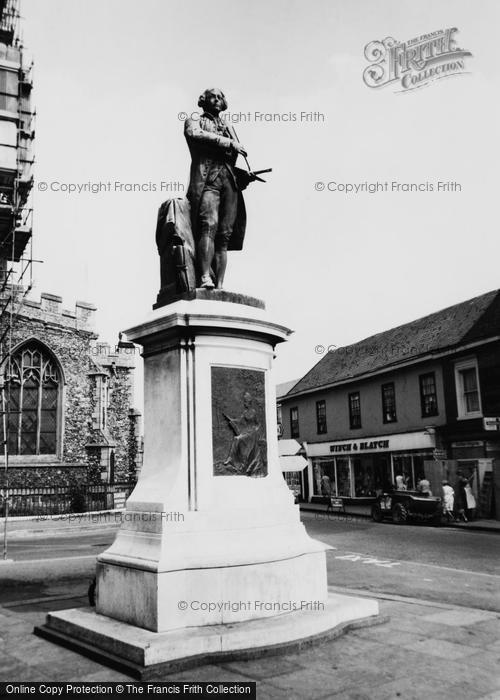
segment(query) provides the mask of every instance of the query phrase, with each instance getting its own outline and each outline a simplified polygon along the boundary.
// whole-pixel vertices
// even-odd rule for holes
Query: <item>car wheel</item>
[[[396,503],[392,511],[393,522],[397,524],[403,524],[407,522],[408,516],[408,511],[406,507],[400,503]]]
[[[374,521],[378,523],[382,522],[384,517],[380,504],[377,503],[372,506],[371,514]]]

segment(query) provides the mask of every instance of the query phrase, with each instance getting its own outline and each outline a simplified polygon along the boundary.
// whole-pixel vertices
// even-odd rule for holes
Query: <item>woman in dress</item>
[[[475,517],[476,507],[477,507],[476,500],[472,491],[473,475],[467,481],[464,487],[466,506],[466,513],[469,520],[473,519]]]
[[[448,522],[455,520],[453,513],[454,505],[454,491],[447,480],[442,480],[443,492],[443,512],[445,517]]]
[[[457,478],[454,491],[455,493],[455,508],[456,518],[459,520],[468,521],[465,511],[467,507],[465,487],[468,482],[468,480],[460,469],[456,471]]]
[[[233,467],[237,473],[249,476],[266,476],[267,465],[263,457],[261,429],[257,413],[252,404],[253,400],[250,392],[245,392],[243,397],[244,411],[240,417],[233,419],[223,414],[228,421],[234,433],[228,456],[223,465]]]

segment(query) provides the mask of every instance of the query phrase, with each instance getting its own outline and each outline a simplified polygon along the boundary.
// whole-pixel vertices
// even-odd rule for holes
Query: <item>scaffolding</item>
[[[4,463],[3,475],[0,491],[0,512],[4,517],[3,548],[3,558],[7,559],[7,526],[9,510],[9,428],[12,411],[10,399],[10,379],[14,327],[25,298],[33,285],[32,266],[33,262],[32,245],[33,212],[31,204],[31,192],[33,184],[32,166],[34,161],[31,150],[35,132],[34,125],[35,113],[31,108],[32,74],[33,64],[26,65],[20,30],[19,0],[0,0],[0,408]]]

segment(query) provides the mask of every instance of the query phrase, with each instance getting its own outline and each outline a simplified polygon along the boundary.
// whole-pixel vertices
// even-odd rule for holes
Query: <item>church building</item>
[[[33,185],[34,110],[32,106],[32,69],[21,40],[19,4],[17,0],[0,1],[0,436],[0,518],[8,492],[12,514],[29,501],[43,509],[50,502],[56,508],[70,507],[70,502],[64,503],[64,494],[79,491],[82,498],[98,492],[104,497],[86,504],[85,508],[116,507],[113,484],[133,485],[141,463],[140,413],[133,407],[133,380],[137,349],[133,344],[120,341],[113,347],[99,341],[95,328],[96,306],[79,300],[72,309],[64,309],[62,297],[42,292],[40,300],[30,299],[33,281],[31,192]],[[123,488],[122,497],[128,495],[129,489]]]

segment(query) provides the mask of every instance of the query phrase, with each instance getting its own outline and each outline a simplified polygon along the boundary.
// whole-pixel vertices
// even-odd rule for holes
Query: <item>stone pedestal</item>
[[[215,291],[212,298],[189,298],[156,309],[144,322],[126,331],[129,339],[143,346],[145,374],[144,441],[144,464],[136,487],[127,502],[124,521],[112,546],[98,557],[96,625],[124,631],[138,628],[162,635],[161,648],[168,647],[168,634],[178,637],[183,629],[263,621],[251,646],[266,646],[265,618],[288,620],[281,641],[288,641],[295,621],[309,619],[308,635],[324,630],[328,600],[325,545],[310,538],[300,520],[299,509],[281,474],[278,457],[275,390],[271,372],[275,345],[285,340],[291,331],[269,319],[260,301],[224,294],[224,300],[219,300]],[[61,637],[61,625],[71,638],[88,639],[89,624],[71,618],[71,611],[50,615],[42,633]],[[368,600],[357,606],[353,598],[342,615],[342,623],[377,614],[377,604]],[[280,643],[280,625],[273,626],[272,645]],[[190,655],[183,645],[182,657]],[[163,660],[172,658],[172,648]]]

